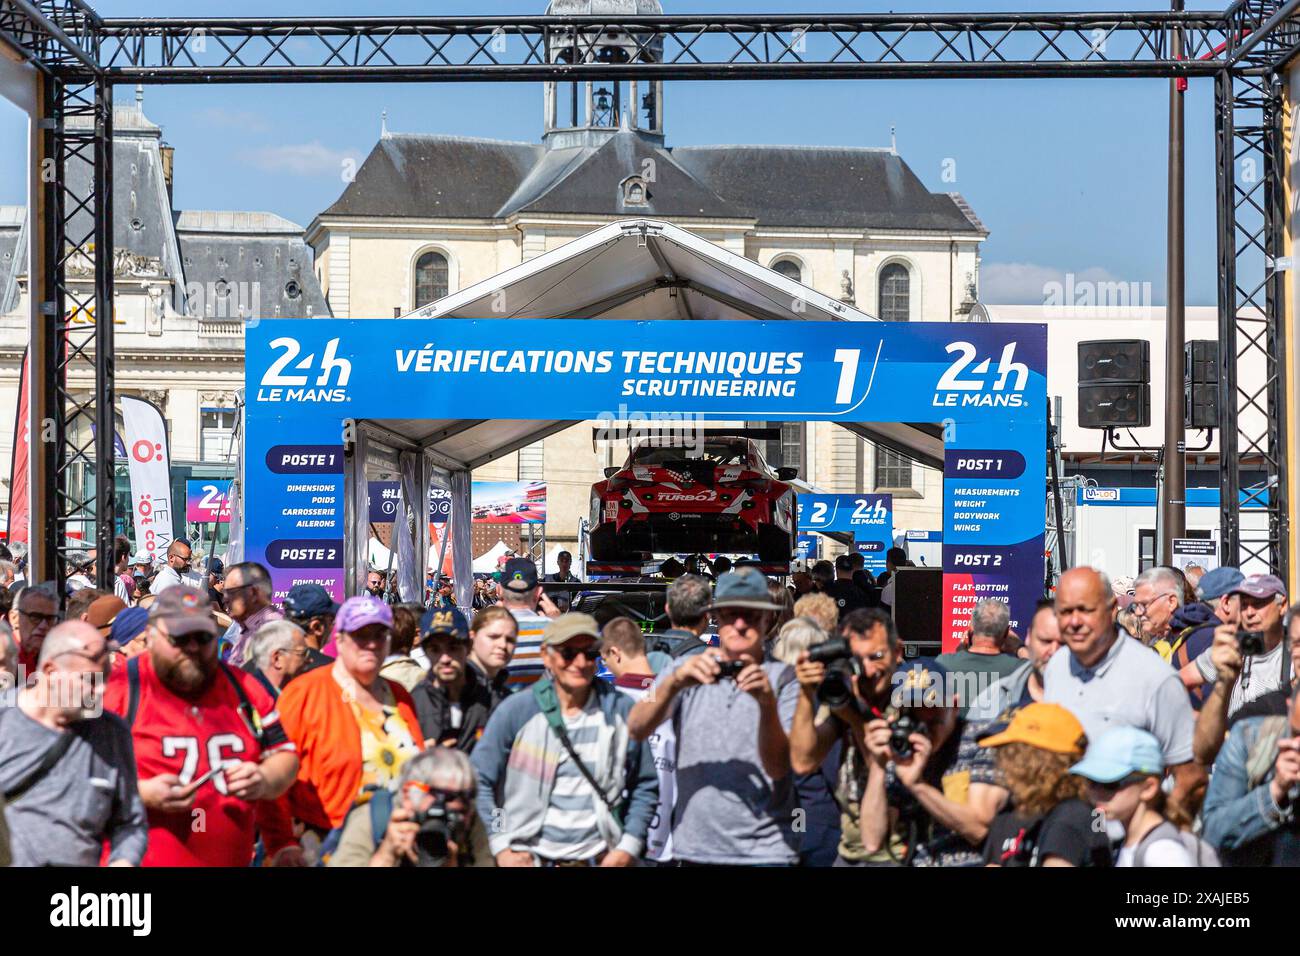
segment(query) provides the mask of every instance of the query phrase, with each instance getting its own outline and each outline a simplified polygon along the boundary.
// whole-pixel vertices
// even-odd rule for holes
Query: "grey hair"
[[[477,788],[477,777],[468,756],[460,750],[439,746],[424,750],[406,761],[400,774],[399,789],[410,782],[417,782],[429,787],[474,792]]]
[[[253,634],[251,652],[258,668],[264,672],[270,665],[272,656],[276,651],[291,651],[297,637],[305,634],[302,628],[288,620],[276,620],[262,626]]]
[[[1143,584],[1149,584],[1154,588],[1167,590],[1175,596],[1178,606],[1183,605],[1183,580],[1171,569],[1161,566],[1155,566],[1144,571],[1135,578],[1134,583],[1135,589]]]
[[[995,598],[982,598],[975,604],[970,625],[973,636],[1001,639],[1006,636],[1010,623],[1009,607],[1007,603]]]
[[[708,581],[703,576],[692,574],[684,574],[673,581],[668,588],[666,594],[666,608],[672,625],[695,624],[707,614],[713,595]]]
[[[816,621],[809,617],[796,617],[787,622],[780,630],[773,646],[772,655],[777,660],[790,665],[795,664],[799,655],[810,648],[827,640],[828,636]]]

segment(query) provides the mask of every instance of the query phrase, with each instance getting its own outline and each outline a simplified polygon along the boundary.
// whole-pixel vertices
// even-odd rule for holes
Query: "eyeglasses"
[[[19,608],[18,611],[20,615],[36,623],[38,626],[42,624],[52,625],[61,619],[61,615],[57,613],[42,613],[29,611]]]
[[[75,656],[96,665],[102,669],[107,667],[113,654],[120,650],[118,643],[110,640],[98,654],[93,655],[80,651],[65,651],[53,657]]]
[[[1173,595],[1177,592],[1171,591],[1164,591],[1154,596],[1149,600],[1145,602],[1134,602],[1129,604],[1129,610],[1135,615],[1139,617],[1144,617],[1150,605],[1164,597]]]
[[[562,645],[552,648],[566,663],[571,663],[582,654],[589,662],[596,663],[600,656],[600,644],[596,644],[586,647],[570,647]]]

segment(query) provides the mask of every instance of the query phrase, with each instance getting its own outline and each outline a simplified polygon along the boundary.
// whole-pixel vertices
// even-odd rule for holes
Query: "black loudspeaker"
[[[1087,383],[1150,383],[1149,341],[1145,340],[1095,340],[1078,342],[1078,381],[1080,385]]]
[[[1218,384],[1218,342],[1214,340],[1192,340],[1185,343],[1185,354],[1184,377],[1185,382],[1193,385]]]
[[[1193,340],[1185,343],[1184,385],[1185,389],[1184,414],[1184,427],[1202,429],[1218,428],[1218,342],[1214,340]]]
[[[1147,427],[1150,423],[1150,385],[1138,383],[1122,383],[1118,384],[1080,384],[1079,389],[1078,424],[1080,428],[1101,429],[1116,427]]]
[[[1217,383],[1208,385],[1185,383],[1184,424],[1186,428],[1203,429],[1217,428],[1219,424],[1218,418],[1219,390]]]
[[[908,657],[932,655],[940,653],[942,644],[943,588],[943,573],[941,568],[918,567],[914,568],[899,568],[894,574],[894,587],[892,616]]]

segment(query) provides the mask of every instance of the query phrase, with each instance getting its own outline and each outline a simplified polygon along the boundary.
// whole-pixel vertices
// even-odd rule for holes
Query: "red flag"
[[[13,434],[13,445],[11,463],[8,527],[7,535],[10,542],[28,543],[29,512],[28,489],[28,475],[30,440],[29,403],[28,399],[29,379],[28,373],[29,355],[25,348],[20,373],[16,419]]]

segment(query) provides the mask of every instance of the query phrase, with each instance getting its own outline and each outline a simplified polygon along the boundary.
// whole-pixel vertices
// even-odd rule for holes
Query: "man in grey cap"
[[[628,720],[633,700],[595,676],[600,652],[600,629],[593,617],[569,612],[552,620],[545,629],[541,644],[546,676],[503,701],[489,719],[470,758],[478,776],[478,813],[490,828],[489,846],[498,866],[632,866],[640,855],[657,804],[658,780],[650,747],[631,738]]]
[[[1199,763],[1209,766],[1222,746],[1229,719],[1245,704],[1290,684],[1290,656],[1285,648],[1283,618],[1287,603],[1285,584],[1273,574],[1257,574],[1245,578],[1228,592],[1239,598],[1239,623],[1223,623],[1216,628],[1211,646],[1179,672],[1186,686],[1214,685],[1197,719],[1193,749]]]
[[[636,738],[646,740],[665,719],[672,719],[677,739],[677,790],[672,832],[674,858],[683,865],[794,865],[798,860],[800,838],[794,827],[796,799],[788,739],[800,690],[792,668],[780,662],[764,662],[764,640],[780,607],[769,599],[765,578],[750,567],[720,577],[712,608],[717,622],[720,647],[680,659],[658,676],[653,692],[637,703],[629,716],[629,729]]]

